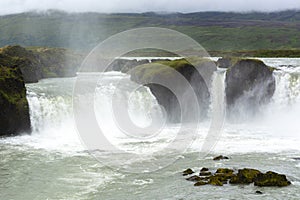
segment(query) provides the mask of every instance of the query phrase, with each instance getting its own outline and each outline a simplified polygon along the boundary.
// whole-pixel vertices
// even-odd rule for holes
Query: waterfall
[[[73,86],[77,78],[59,78],[57,79],[45,79],[33,84],[27,84],[27,98],[29,103],[31,123],[33,132],[31,136],[39,139],[48,140],[46,145],[39,141],[39,147],[45,145],[45,149],[49,145],[60,146],[57,148],[64,148],[67,146],[78,150],[78,146],[81,146],[79,138],[76,129],[73,116],[72,97]],[[113,135],[119,137],[118,126],[114,120],[113,112],[111,108],[112,98],[117,98],[121,101],[128,101],[128,113],[130,118],[136,126],[143,127],[149,125],[152,121],[150,113],[154,113],[157,118],[163,117],[160,107],[148,88],[144,87],[140,87],[134,91],[130,90],[137,85],[130,81],[128,76],[119,72],[106,72],[103,79],[99,84],[94,94],[95,98],[94,107],[95,112],[99,126]],[[123,85],[116,87],[120,79],[125,80]],[[112,95],[117,94],[116,97]]]
[[[274,74],[276,81],[276,90],[273,97],[273,105],[279,108],[284,108],[282,107],[291,106],[300,103],[300,72],[299,68],[290,69],[286,68],[284,68],[281,70],[275,71]]]
[[[226,80],[226,69],[218,68],[218,70],[214,72],[212,83],[211,94],[210,115],[211,118],[217,118],[225,115],[226,101],[225,97],[226,97],[225,91],[226,83],[225,78]]]
[[[225,97],[226,97],[225,91],[226,83],[225,81],[226,77],[226,69],[218,68],[218,70],[214,72],[212,83],[211,94],[210,115],[211,120],[212,120],[209,131],[204,141],[201,152],[204,152],[205,154],[209,153],[216,144],[221,134],[222,129],[225,118],[226,105],[226,101]]]
[[[295,66],[293,67],[280,67],[279,70],[275,70],[274,74],[276,82],[276,89],[271,101],[264,109],[264,114],[262,117],[262,122],[265,125],[270,127],[274,133],[283,137],[300,137],[299,133],[300,131],[300,127],[295,125],[299,123],[300,103],[300,68]]]

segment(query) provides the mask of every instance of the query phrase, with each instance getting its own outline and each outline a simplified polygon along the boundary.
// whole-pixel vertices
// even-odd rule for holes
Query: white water
[[[0,161],[0,199],[138,199],[196,199],[201,195],[205,194],[208,199],[232,198],[237,199],[242,196],[248,199],[260,198],[251,195],[256,188],[249,187],[241,188],[224,187],[220,189],[213,187],[206,187],[196,190],[187,182],[180,182],[178,173],[189,166],[199,168],[203,166],[212,168],[221,167],[252,167],[264,170],[272,170],[287,174],[294,186],[280,189],[265,188],[263,192],[270,197],[281,199],[300,198],[298,194],[300,182],[299,162],[291,158],[300,156],[300,130],[299,126],[300,100],[299,90],[300,86],[300,59],[263,59],[267,64],[281,70],[275,71],[276,85],[276,90],[271,103],[264,107],[261,115],[254,120],[238,124],[225,123],[221,136],[213,139],[219,141],[211,153],[215,155],[220,154],[225,154],[233,157],[229,162],[211,162],[211,157],[201,159],[198,154],[207,135],[210,120],[201,123],[197,137],[187,152],[177,153],[164,151],[165,146],[173,142],[178,129],[177,125],[167,126],[161,134],[147,139],[130,137],[119,132],[113,121],[109,120],[105,123],[110,141],[122,149],[128,151],[145,156],[134,163],[130,160],[122,164],[146,170],[148,165],[164,157],[173,156],[179,158],[178,162],[172,164],[165,170],[156,173],[131,175],[106,168],[103,164],[96,161],[87,152],[78,134],[74,123],[72,109],[72,88],[76,78],[47,79],[35,84],[27,84],[33,134],[0,139],[0,149],[4,158]],[[132,84],[128,81],[124,88],[122,95],[129,96],[129,115],[136,125],[143,127],[152,122],[148,114],[154,107],[157,111],[157,117],[164,118],[156,101],[152,94],[144,87],[133,93],[126,93],[126,87]],[[104,82],[99,83],[95,99],[95,109],[101,124],[101,116],[112,115],[109,106],[111,95],[118,80],[129,77],[120,73],[110,72],[105,75]],[[225,73],[217,73],[213,81],[213,96],[211,110],[215,107],[221,108],[224,104]],[[191,139],[187,137],[181,141],[185,142]],[[155,157],[151,155],[160,151]],[[122,160],[122,155],[118,158]],[[213,117],[214,113],[209,114]]]

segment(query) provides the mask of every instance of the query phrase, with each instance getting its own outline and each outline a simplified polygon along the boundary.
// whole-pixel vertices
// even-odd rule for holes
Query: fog
[[[117,12],[146,12],[150,11],[161,12],[187,12],[210,11],[234,11],[238,12],[259,11],[276,11],[290,9],[300,9],[300,0],[267,0],[263,1],[259,0],[250,0],[252,1],[244,0],[188,0],[190,1],[182,0],[121,0],[84,0],[86,1],[78,0],[0,0],[0,15],[24,12],[34,10],[60,9],[61,10],[73,12],[85,12],[89,11],[94,12],[104,12],[108,13]]]

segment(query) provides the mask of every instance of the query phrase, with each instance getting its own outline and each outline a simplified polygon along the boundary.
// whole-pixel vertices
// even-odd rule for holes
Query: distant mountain
[[[97,44],[110,36],[119,32],[138,27],[147,27],[149,26],[170,28],[179,31],[188,35],[197,41],[208,50],[224,51],[237,50],[278,49],[300,49],[300,11],[291,10],[282,12],[264,13],[255,12],[251,13],[213,12],[187,13],[189,14],[178,13],[160,14],[151,12],[138,14],[137,13],[119,14],[81,13],[68,13],[54,10],[50,10],[46,12],[32,12],[2,16],[0,16],[0,46],[19,44],[25,46],[39,46],[60,47],[89,50]]]

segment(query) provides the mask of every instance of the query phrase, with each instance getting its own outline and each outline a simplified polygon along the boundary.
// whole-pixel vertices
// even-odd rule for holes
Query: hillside
[[[300,39],[299,35],[300,27],[300,11],[289,11],[270,13],[237,13],[215,12],[190,13],[186,14],[179,13],[165,14],[150,13],[134,14],[110,14],[88,13],[68,13],[52,10],[44,13],[24,13],[4,16],[0,16],[0,46],[19,44],[23,46],[40,46],[59,47],[89,50],[97,44],[112,35],[132,28],[152,26],[170,28],[179,31],[188,35],[200,43],[206,49],[212,51],[245,51],[263,49],[300,49]]]

